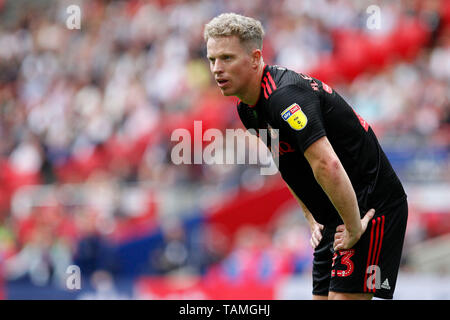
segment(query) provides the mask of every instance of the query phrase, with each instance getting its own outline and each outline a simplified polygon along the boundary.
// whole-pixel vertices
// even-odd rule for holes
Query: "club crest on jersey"
[[[283,111],[281,114],[282,118],[289,124],[291,128],[298,131],[303,129],[306,126],[307,122],[307,118],[306,116],[301,109],[301,108],[298,104],[294,103]]]

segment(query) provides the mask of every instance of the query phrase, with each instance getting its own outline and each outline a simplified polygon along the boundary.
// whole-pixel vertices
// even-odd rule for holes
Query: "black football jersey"
[[[315,78],[280,67],[266,65],[262,75],[260,96],[256,105],[250,106],[242,102],[238,103],[238,113],[246,129],[279,129],[279,146],[267,146],[271,148],[278,148],[274,154],[278,154],[278,168],[283,179],[303,202],[311,212],[316,221],[324,225],[335,226],[342,223],[341,218],[326,194],[316,180],[309,164],[304,155],[305,150],[319,138],[326,136],[340,160],[350,179],[357,196],[361,217],[371,208],[375,208],[378,215],[382,214],[383,210],[403,200],[406,195],[400,181],[391,166],[376,137],[368,123],[353,110],[351,106],[331,87]]]

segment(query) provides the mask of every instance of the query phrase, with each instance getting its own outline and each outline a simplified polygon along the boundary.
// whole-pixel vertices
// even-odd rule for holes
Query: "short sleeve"
[[[274,122],[280,129],[280,131],[286,133],[291,139],[295,141],[297,145],[304,153],[311,144],[326,134],[321,113],[320,102],[319,98],[313,93],[294,85],[290,85],[279,89],[274,93],[270,100],[271,117]]]

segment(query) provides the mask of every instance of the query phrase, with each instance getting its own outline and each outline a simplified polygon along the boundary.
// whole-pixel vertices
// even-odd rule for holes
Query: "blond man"
[[[283,67],[265,65],[262,55],[264,31],[261,23],[255,19],[232,13],[225,13],[214,18],[205,26],[204,34],[211,71],[217,84],[224,96],[235,96],[239,98],[237,111],[246,129],[276,129],[279,133],[280,145],[289,146],[289,152],[280,153],[278,161],[281,175],[302,208],[311,230],[311,244],[314,249],[313,272],[313,299],[370,299],[374,296],[387,299],[393,299],[407,222],[408,207],[404,190],[369,124],[361,118],[335,90],[323,82],[305,74],[295,72]]]

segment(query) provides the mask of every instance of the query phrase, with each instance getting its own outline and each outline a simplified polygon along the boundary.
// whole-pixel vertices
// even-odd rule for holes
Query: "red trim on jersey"
[[[265,84],[268,91],[269,96],[271,93],[272,95],[272,90],[270,86],[266,77],[264,77]]]
[[[261,85],[264,91],[264,95],[266,99],[268,99],[268,95],[266,91],[266,87],[263,82],[262,84],[261,82]]]
[[[265,84],[262,82],[261,81],[262,86],[264,89],[265,98],[268,99],[268,98],[277,88],[275,83],[269,71],[268,70],[265,74],[267,75],[261,80],[263,81],[264,79]],[[267,88],[267,93],[266,91]]]
[[[268,72],[266,73],[269,80],[272,86],[274,91],[277,89],[277,88],[273,79],[271,76],[272,75]]]
[[[369,125],[357,112],[353,109],[352,109],[355,114],[357,117],[361,125],[367,133],[369,126]]]
[[[260,80],[261,85],[264,89],[264,94],[267,100],[268,97],[266,91],[265,93],[265,89],[262,82],[263,80],[264,72],[267,66],[267,64],[265,64],[263,70],[261,77],[261,82]],[[259,94],[257,102],[253,105],[249,105],[249,107],[253,108],[254,107],[258,104],[259,100]]]

